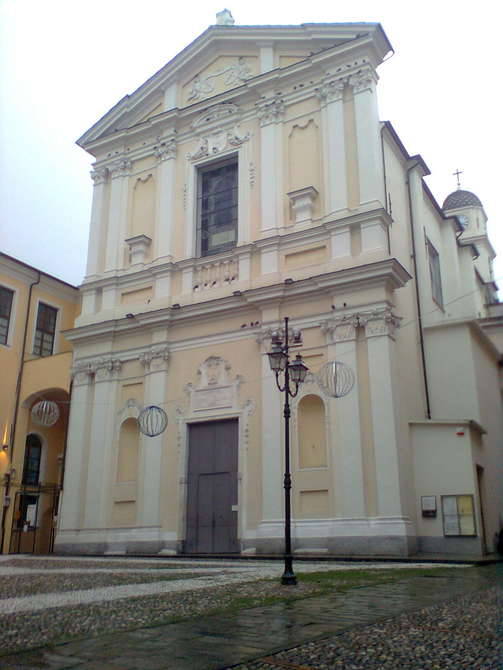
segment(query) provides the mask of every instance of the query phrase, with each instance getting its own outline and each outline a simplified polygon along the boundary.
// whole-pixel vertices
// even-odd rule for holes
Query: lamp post
[[[289,398],[297,395],[301,383],[305,380],[308,369],[303,362],[301,355],[297,354],[295,360],[290,363],[289,354],[290,347],[301,346],[301,331],[293,331],[293,343],[290,345],[289,320],[286,316],[284,322],[284,337],[279,332],[272,337],[272,349],[268,356],[271,369],[275,374],[276,382],[279,389],[284,395],[285,454],[284,492],[285,504],[285,527],[284,572],[280,582],[285,585],[294,585],[298,582],[293,570],[291,544],[291,501],[290,497],[291,487],[290,460],[290,436],[289,425],[291,412]],[[281,373],[284,377],[282,385],[280,379]],[[291,386],[292,382],[294,386],[293,391]]]

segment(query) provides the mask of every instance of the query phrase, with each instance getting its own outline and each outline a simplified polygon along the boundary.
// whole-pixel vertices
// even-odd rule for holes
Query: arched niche
[[[297,406],[298,442],[299,452],[299,469],[325,467],[327,467],[325,406],[323,401],[319,396],[312,394],[303,396]]]

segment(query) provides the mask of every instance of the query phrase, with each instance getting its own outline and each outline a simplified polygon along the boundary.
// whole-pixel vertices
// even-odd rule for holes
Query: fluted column
[[[107,168],[97,168],[90,173],[94,183],[89,235],[86,275],[88,277],[98,274],[102,269],[100,266],[100,257],[105,236],[104,205],[106,184],[108,173]]]
[[[138,515],[138,523],[142,526],[158,527],[160,523],[160,492],[162,475],[161,464],[163,440],[167,436],[163,433],[155,437],[141,436],[142,449],[141,447],[142,459],[140,497]],[[144,399],[145,406],[156,405],[165,409],[166,389],[168,366],[168,350],[166,346],[153,347],[147,352],[140,355],[140,361],[144,368],[145,392]]]
[[[323,151],[325,203],[325,214],[329,215],[337,211],[347,209],[348,205],[347,190],[345,133],[344,118],[343,95],[345,83],[343,79],[325,80],[316,91],[321,107],[321,122],[324,152]]]
[[[89,454],[85,492],[84,527],[92,529],[106,527],[109,508],[110,476],[111,458],[116,437],[115,433],[116,423],[116,411],[119,375],[121,367],[120,360],[112,358],[96,360],[95,388],[89,440]]]
[[[335,432],[340,444],[334,445],[336,454],[335,465],[335,478],[336,504],[338,508],[338,516],[351,517],[364,517],[366,512],[364,486],[365,488],[362,451],[361,420],[359,402],[358,370],[356,344],[358,321],[357,317],[339,317],[328,321],[324,326],[327,337],[327,347],[328,361],[337,360],[348,366],[355,376],[355,384],[352,390],[344,397],[330,400],[331,414],[336,417]]]
[[[112,271],[123,267],[124,263],[124,254],[126,234],[127,201],[128,197],[128,181],[129,171],[131,167],[131,161],[126,158],[119,159],[110,166],[111,184],[108,225],[108,233],[106,246],[105,263],[105,271]]]
[[[349,84],[353,89],[357,144],[358,166],[360,197],[360,204],[377,201],[384,206],[384,191],[382,153],[380,143],[380,133],[376,89],[377,76],[374,70],[368,67],[349,77]]]
[[[378,483],[377,496],[378,516],[402,516],[402,509],[400,489],[398,404],[399,400],[397,393],[394,342],[394,333],[399,324],[399,320],[388,307],[365,316],[359,315],[360,323],[365,326],[365,334],[367,338],[370,394],[376,473],[376,479]]]
[[[93,369],[91,365],[77,363],[73,369],[73,380],[66,452],[65,457],[65,467],[62,499],[58,531],[71,531],[80,529],[82,525],[83,511],[85,504],[86,473],[89,454],[89,423],[93,402]]]
[[[274,234],[283,224],[283,202],[284,190],[283,177],[282,124],[285,108],[284,102],[279,95],[275,95],[257,104],[257,114],[260,120],[260,176],[261,198],[261,232],[263,236]]]

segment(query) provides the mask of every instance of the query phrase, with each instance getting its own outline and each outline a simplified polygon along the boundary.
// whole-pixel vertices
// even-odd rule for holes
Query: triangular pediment
[[[78,145],[90,150],[93,143],[118,131],[147,122],[154,117],[177,108],[182,108],[207,100],[211,105],[213,97],[252,81],[272,71],[279,71],[327,50],[372,36],[378,52],[387,53],[391,47],[380,25],[373,23],[343,23],[339,24],[305,24],[298,26],[211,26],[136,90],[123,98],[78,140]],[[271,52],[265,57],[269,62],[264,67],[264,49]]]

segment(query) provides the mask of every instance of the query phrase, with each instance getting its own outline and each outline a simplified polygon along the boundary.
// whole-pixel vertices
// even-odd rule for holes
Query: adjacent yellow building
[[[2,494],[1,551],[5,553],[46,553],[52,550],[55,525],[63,476],[66,433],[69,409],[72,347],[62,334],[62,330],[72,328],[80,307],[80,300],[77,288],[5,254],[0,254],[0,427],[2,439],[0,454],[0,476],[3,487]],[[33,421],[31,410],[39,402],[44,400],[56,403],[59,419],[50,427]]]

